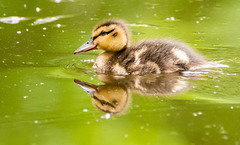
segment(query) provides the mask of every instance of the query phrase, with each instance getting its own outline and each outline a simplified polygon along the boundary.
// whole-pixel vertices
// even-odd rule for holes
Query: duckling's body
[[[76,53],[88,51],[94,49],[101,49],[106,51],[98,56],[95,63],[96,67],[96,71],[100,73],[110,73],[122,75],[137,74],[144,75],[142,74],[159,73],[166,73],[179,72],[184,71],[191,70],[207,63],[201,56],[196,53],[190,48],[182,43],[176,42],[169,40],[144,40],[134,44],[130,46],[128,37],[129,37],[127,28],[122,21],[111,20],[100,24],[95,27],[93,31],[91,40],[86,43],[74,52]]]

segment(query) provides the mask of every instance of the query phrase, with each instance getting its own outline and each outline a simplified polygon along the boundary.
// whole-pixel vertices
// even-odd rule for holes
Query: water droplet
[[[173,17],[171,17],[171,20],[175,20],[175,18]]]
[[[57,27],[60,28],[61,26],[61,24],[57,24]]]
[[[62,1],[60,0],[55,0],[55,3],[60,3]]]
[[[193,113],[193,116],[197,116],[198,114],[197,113]]]
[[[83,112],[88,112],[88,109],[83,109]]]
[[[21,34],[21,31],[17,31],[17,34]]]
[[[38,6],[36,9],[36,12],[40,12],[41,10]]]
[[[43,26],[43,30],[46,30],[48,28],[44,27]]]
[[[37,124],[40,122],[37,120],[35,120],[34,123]]]

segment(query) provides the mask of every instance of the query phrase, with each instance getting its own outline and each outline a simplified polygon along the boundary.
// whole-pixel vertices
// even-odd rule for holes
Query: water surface
[[[238,0],[218,1],[191,0],[187,1],[154,1],[116,1],[104,0],[96,1],[70,0],[14,1],[2,0],[0,4],[0,92],[0,145],[54,145],[65,144],[72,145],[79,144],[90,145],[103,144],[108,145],[117,144],[142,145],[175,144],[179,145],[196,144],[229,144],[238,145],[240,141],[240,118],[240,93],[239,89],[240,79],[240,34],[239,30],[240,14],[240,4]],[[101,51],[93,51],[79,55],[73,55],[74,51],[90,38],[91,30],[99,21],[115,17],[126,20],[132,33],[132,42],[145,39],[168,38],[184,42],[193,47],[210,61],[217,61],[222,60],[230,68],[220,68],[200,74],[160,76],[150,76],[150,81],[144,77],[116,78],[109,76],[98,76],[92,67],[94,60]],[[91,97],[74,82],[74,78],[96,85],[101,85],[109,90],[109,80],[111,90],[127,92],[128,98],[127,104],[121,113],[109,114],[93,105]],[[146,87],[153,84],[151,88]]]

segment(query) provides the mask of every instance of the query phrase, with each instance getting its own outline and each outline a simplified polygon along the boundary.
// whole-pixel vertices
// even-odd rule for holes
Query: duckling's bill
[[[89,51],[95,49],[97,49],[97,45],[93,43],[93,39],[91,39],[85,43],[74,52],[74,54],[76,54]]]
[[[75,79],[74,78],[74,82],[86,92],[90,95],[93,96],[94,92],[97,90],[97,86],[86,82]]]

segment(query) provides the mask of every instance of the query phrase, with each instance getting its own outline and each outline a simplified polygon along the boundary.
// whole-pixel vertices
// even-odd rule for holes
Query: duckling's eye
[[[103,36],[107,34],[107,32],[106,31],[102,31],[101,34]]]

